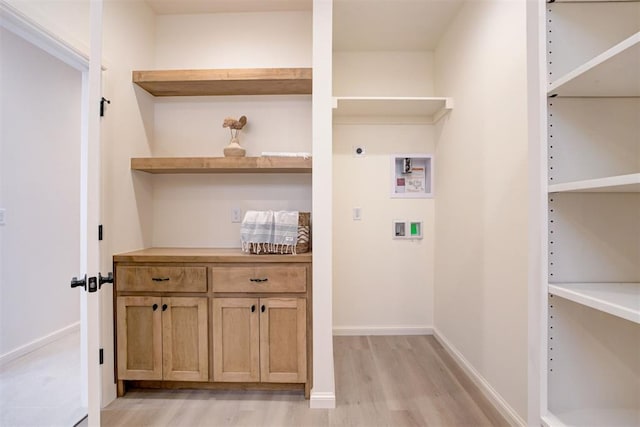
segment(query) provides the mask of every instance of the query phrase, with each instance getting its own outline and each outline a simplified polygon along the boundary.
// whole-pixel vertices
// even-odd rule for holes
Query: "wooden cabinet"
[[[302,298],[277,298],[213,298],[214,346],[214,381],[286,383],[305,383],[307,376],[306,300]]]
[[[311,386],[311,254],[287,255],[247,255],[236,249],[184,249],[152,248],[114,256],[115,270],[115,295],[117,343],[117,377],[120,394],[124,393],[126,383],[135,381],[135,387],[243,388],[270,389],[303,389],[308,399]]]
[[[123,296],[117,298],[116,308],[117,312],[117,341],[118,379],[123,380],[161,380],[204,381],[208,380],[208,342],[207,299],[200,297],[179,297]]]

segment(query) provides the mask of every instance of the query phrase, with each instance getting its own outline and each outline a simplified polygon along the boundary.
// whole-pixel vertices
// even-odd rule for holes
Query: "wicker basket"
[[[298,225],[298,233],[297,242],[295,246],[295,253],[305,253],[309,252],[311,245],[310,212],[299,212]],[[276,246],[268,250],[264,248],[260,248],[260,254],[293,254],[293,247],[285,245],[274,245]],[[250,253],[257,254],[257,246],[260,244],[252,244],[248,245]]]

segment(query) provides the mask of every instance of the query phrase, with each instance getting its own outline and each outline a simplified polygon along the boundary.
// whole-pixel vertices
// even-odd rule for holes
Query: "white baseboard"
[[[312,390],[310,397],[310,409],[334,409],[336,406],[336,400],[335,393],[331,392],[313,392]]]
[[[79,331],[81,323],[77,322],[72,324],[51,333],[45,336],[32,341],[24,345],[6,353],[0,356],[0,366],[3,366],[18,358],[27,354],[45,345],[55,341],[71,333]]]
[[[399,336],[404,335],[433,335],[434,331],[432,327],[422,326],[407,326],[397,327],[375,326],[367,327],[333,327],[333,336],[383,336],[388,335],[392,336],[395,335]]]
[[[507,421],[512,426],[526,427],[527,424],[517,413],[500,395],[490,384],[469,362],[437,329],[434,329],[434,336],[456,362],[470,378],[483,394],[496,408]]]

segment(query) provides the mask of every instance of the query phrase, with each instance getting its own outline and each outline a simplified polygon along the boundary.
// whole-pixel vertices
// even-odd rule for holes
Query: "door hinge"
[[[110,100],[109,100],[104,97],[102,97],[100,103],[100,117],[104,117],[105,113],[105,103],[108,104],[110,104]]]
[[[98,240],[101,241],[103,240],[103,227],[100,223],[100,225],[98,225]]]
[[[99,351],[99,363],[101,366],[104,362],[104,353],[103,348],[100,348]]]

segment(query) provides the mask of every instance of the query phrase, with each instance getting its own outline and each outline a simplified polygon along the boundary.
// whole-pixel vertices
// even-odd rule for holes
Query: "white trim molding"
[[[434,331],[433,327],[427,326],[367,326],[363,327],[347,326],[338,326],[333,328],[333,336],[386,336],[419,335],[433,335]]]
[[[335,393],[329,392],[313,392],[312,390],[310,398],[310,409],[334,409],[336,406],[336,398]]]
[[[89,63],[89,57],[87,53],[82,50],[75,47],[57,35],[11,5],[4,0],[0,0],[0,27],[4,28],[29,42],[70,66],[82,72],[88,71]]]
[[[511,426],[526,427],[527,424],[490,384],[471,364],[436,328],[433,335],[454,360],[463,370],[472,381],[480,390],[483,394],[494,406],[507,421]]]
[[[0,367],[4,366],[13,361],[48,344],[58,340],[69,334],[80,331],[80,322],[76,322],[42,337],[32,341],[24,345],[6,353],[0,356]]]

